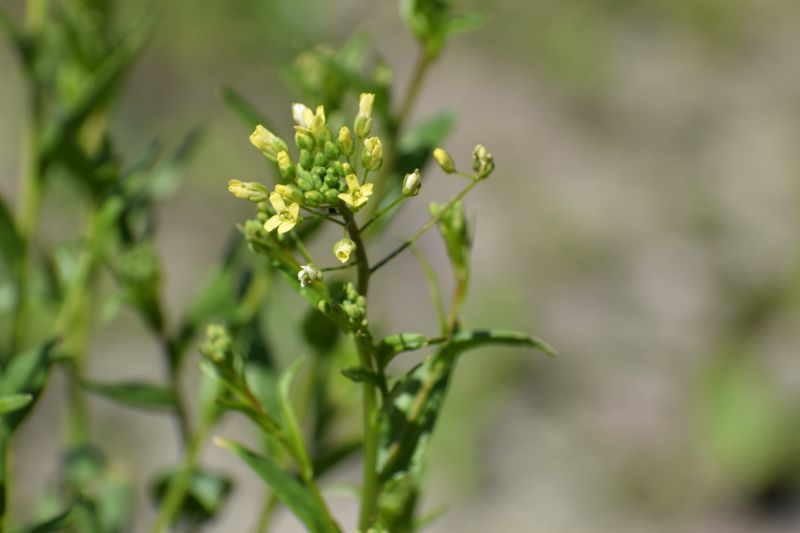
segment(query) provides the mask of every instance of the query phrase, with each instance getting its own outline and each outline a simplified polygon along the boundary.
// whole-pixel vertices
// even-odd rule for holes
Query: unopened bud
[[[301,189],[297,186],[293,184],[287,185],[281,184],[275,185],[275,190],[281,197],[290,202],[295,203],[303,203],[304,199],[303,193]]]
[[[289,155],[287,151],[282,151],[277,154],[277,161],[279,169],[281,176],[287,179],[293,178],[295,173],[295,169]]]
[[[352,136],[350,131],[348,127],[344,126],[339,130],[338,141],[339,147],[341,151],[344,155],[348,157],[352,155],[354,151],[354,145]]]
[[[356,249],[356,244],[351,240],[347,238],[343,238],[335,243],[333,247],[333,250],[336,257],[342,264],[348,261],[351,255]]]
[[[382,144],[378,137],[371,137],[364,140],[364,153],[362,159],[362,163],[367,170],[376,170],[381,167],[383,160]]]
[[[307,265],[303,265],[298,272],[297,276],[301,286],[304,288],[308,286],[313,282],[322,280],[323,276],[322,272],[311,264]]]
[[[473,154],[473,169],[481,180],[489,176],[493,171],[495,167],[492,154],[482,145],[478,144],[475,148]]]
[[[455,172],[455,165],[449,153],[441,148],[436,148],[433,152],[433,156],[443,171],[449,174]]]
[[[356,134],[360,137],[366,137],[370,133],[372,125],[372,112],[375,95],[372,93],[361,93],[359,100],[359,110],[355,118],[354,127]]]
[[[276,161],[278,153],[282,151],[288,151],[288,147],[285,142],[261,125],[257,125],[255,129],[249,138],[252,144],[257,148],[267,157],[272,161]]]
[[[245,199],[258,203],[267,199],[269,194],[268,189],[262,184],[255,182],[243,182],[232,178],[228,183],[228,190],[238,198]]]
[[[310,129],[314,116],[313,111],[304,105],[299,103],[292,104],[292,112],[293,118],[297,125],[306,129]]]
[[[402,194],[407,197],[414,196],[418,195],[421,187],[421,177],[419,169],[417,169],[413,172],[408,174],[404,177],[402,188]]]
[[[296,145],[299,149],[308,151],[313,150],[315,142],[310,130],[296,125],[295,142]]]

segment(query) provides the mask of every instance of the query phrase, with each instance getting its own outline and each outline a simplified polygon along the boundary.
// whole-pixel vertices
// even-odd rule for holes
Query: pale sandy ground
[[[510,55],[504,31],[524,32],[517,3],[503,0],[484,36],[467,39],[446,54],[421,95],[418,118],[446,105],[461,115],[459,127],[448,147],[465,159],[476,141],[489,145],[498,162],[498,174],[471,199],[470,210],[477,218],[475,287],[467,314],[471,324],[512,326],[540,334],[560,349],[561,359],[545,362],[506,352],[465,358],[453,398],[475,403],[485,373],[504,389],[479,410],[452,413],[467,420],[443,426],[431,470],[436,483],[429,506],[448,505],[450,511],[429,530],[436,532],[696,532],[729,533],[798,531],[799,517],[778,522],[757,521],[736,510],[724,477],[704,455],[694,405],[698,376],[713,355],[726,302],[718,272],[726,268],[745,283],[771,277],[787,267],[797,244],[800,111],[800,19],[791,2],[765,2],[750,15],[742,37],[725,52],[705,44],[684,28],[656,24],[620,23],[609,40],[607,77],[591,99],[567,95],[543,73],[522,44]],[[178,108],[168,121],[168,137],[203,119],[212,128],[206,143],[240,151],[196,163],[180,196],[164,205],[159,245],[166,259],[165,274],[171,309],[177,311],[203,277],[232,224],[246,216],[243,207],[223,193],[226,178],[245,175],[256,161],[236,123],[219,104],[214,88],[231,79],[258,98],[267,69],[234,76],[223,64],[180,70],[153,47],[131,81],[127,116],[144,107],[163,82],[174,86],[160,106]],[[170,422],[157,416],[136,414],[99,401],[93,403],[98,443],[128,458],[125,467],[141,478],[175,461],[174,431]],[[18,437],[14,471],[20,491],[15,502],[23,515],[56,469],[62,381],[55,379],[36,416]],[[92,346],[90,375],[101,378],[160,377],[160,366],[154,347],[131,316],[100,327]],[[775,385],[800,400],[797,314],[778,315],[754,343]],[[395,304],[371,312],[410,331],[424,326],[431,314],[416,307],[425,297],[414,262],[407,256],[382,274],[392,283],[376,283],[375,298],[389,297]],[[13,193],[21,92],[7,49],[0,49],[0,192]],[[210,448],[205,459],[240,478],[234,500],[211,531],[248,531],[263,491],[258,480],[223,452]],[[393,9],[372,7],[362,14],[403,82],[411,66],[410,40],[396,24]],[[699,213],[714,212],[725,229],[713,247],[693,230]],[[135,531],[146,531],[153,515],[138,485]],[[457,185],[438,173],[425,187],[429,198],[442,198]],[[352,500],[336,497],[337,512],[349,528],[356,510]],[[401,234],[415,226],[425,207],[411,208],[395,229]],[[289,97],[273,91],[266,107],[281,113]],[[159,133],[159,105],[153,103],[153,121],[139,138]],[[246,424],[232,418],[220,433],[239,435]],[[424,243],[443,270],[444,260],[433,237]],[[334,21],[342,27],[358,6],[349,5]],[[341,481],[357,479],[356,465],[336,476]],[[275,531],[299,530],[283,517]],[[454,450],[462,463],[446,466]],[[458,472],[464,461],[472,473]]]

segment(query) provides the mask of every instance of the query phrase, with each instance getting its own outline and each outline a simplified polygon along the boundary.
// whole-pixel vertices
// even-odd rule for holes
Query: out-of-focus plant
[[[171,415],[179,438],[179,464],[150,483],[158,515],[151,528],[158,533],[179,526],[191,531],[218,516],[236,482],[202,466],[202,453],[223,416],[234,411],[250,418],[263,442],[259,452],[228,439],[216,441],[242,458],[269,486],[255,529],[265,532],[279,504],[291,511],[311,531],[340,531],[320,488],[324,474],[361,451],[363,458],[359,530],[413,531],[427,521],[418,512],[429,440],[460,353],[491,344],[519,345],[554,353],[544,342],[514,331],[465,329],[460,316],[470,279],[471,235],[462,199],[495,171],[492,154],[479,144],[472,155],[472,172],[463,172],[442,147],[456,120],[448,111],[409,126],[412,111],[428,71],[452,36],[481,25],[483,15],[458,12],[448,0],[401,1],[400,14],[419,42],[419,57],[403,95],[393,95],[391,68],[369,54],[367,36],[358,33],[339,49],[321,45],[301,53],[283,77],[317,107],[293,104],[295,150],[273,133],[275,127],[233,88],[224,90],[224,99],[252,131],[250,141],[265,155],[274,185],[230,180],[229,191],[256,204],[256,217],[241,225],[215,272],[178,320],[170,321],[164,310],[159,258],[155,250],[156,204],[175,189],[198,136],[195,131],[170,155],[156,142],[132,164],[122,161],[108,125],[123,82],[148,38],[151,16],[122,24],[116,0],[28,0],[22,22],[0,7],[0,28],[17,54],[28,96],[17,207],[0,198],[0,267],[4,307],[0,308],[0,531],[125,531],[130,528],[132,492],[129,476],[111,465],[119,458],[92,443],[88,393],[129,407]],[[31,521],[12,517],[14,486],[9,467],[15,433],[35,409],[52,373],[61,370],[68,381],[62,463],[56,490],[43,496]],[[97,382],[87,378],[86,354],[97,314],[124,306],[134,310],[161,347],[165,371],[164,382]],[[422,263],[439,321],[429,332],[382,335],[368,319],[369,287],[377,271],[409,248]],[[467,180],[463,190],[441,205],[431,203],[429,217],[415,233],[382,258],[369,257],[368,243],[380,235],[404,202],[418,198],[432,158],[444,172]],[[310,354],[292,361],[274,355],[263,316],[278,292],[269,290],[280,273],[311,306],[299,326]],[[45,196],[69,193],[82,224],[80,232],[53,246],[37,236]],[[452,266],[455,287],[450,304],[446,306],[434,272],[414,243],[433,226],[439,230]],[[203,382],[187,401],[183,381],[186,356],[200,331],[211,322],[200,348]],[[305,246],[332,224],[343,232],[330,246],[336,266],[318,266]],[[405,373],[390,365],[399,355],[428,348],[433,351]],[[100,291],[100,275],[114,280],[111,297]],[[358,425],[348,414],[360,412]]]

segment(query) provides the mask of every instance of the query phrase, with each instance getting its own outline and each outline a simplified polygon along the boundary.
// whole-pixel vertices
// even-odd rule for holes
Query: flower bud
[[[299,149],[308,151],[313,150],[315,142],[310,130],[297,126],[295,136],[295,144]]]
[[[354,145],[352,136],[350,130],[344,125],[339,132],[338,141],[339,147],[341,151],[345,156],[349,157],[353,154],[354,150]]]
[[[433,152],[433,156],[443,171],[449,174],[455,172],[455,165],[449,153],[441,148],[436,148]]]
[[[375,95],[372,93],[361,93],[359,100],[359,110],[355,118],[354,127],[356,135],[363,138],[370,134],[372,123],[372,111]]]
[[[276,161],[277,155],[280,151],[288,151],[288,147],[285,142],[273,134],[261,125],[257,125],[255,129],[249,138],[252,144],[257,148],[268,158],[273,161]]]
[[[279,184],[275,186],[275,192],[276,192],[287,201],[297,203],[303,203],[304,197],[302,190],[296,185],[292,184],[288,185]]]
[[[321,271],[312,265],[310,264],[308,265],[303,265],[298,272],[297,276],[301,286],[304,288],[308,286],[313,282],[322,280],[323,275]]]
[[[378,137],[371,137],[364,140],[364,153],[362,159],[362,163],[367,170],[376,170],[381,167],[383,160],[382,144]]]
[[[473,154],[473,169],[478,175],[479,179],[483,179],[489,176],[493,171],[495,167],[492,154],[482,145],[478,144],[475,148]]]
[[[403,181],[402,190],[402,195],[409,197],[418,195],[421,187],[421,177],[419,169],[415,169],[415,171],[406,175]]]
[[[330,141],[326,141],[324,145],[324,152],[326,157],[330,160],[334,160],[339,159],[340,151],[337,145]]]
[[[313,156],[309,150],[305,149],[301,149],[299,155],[299,162],[301,167],[306,170],[310,170],[313,166],[314,162]]]
[[[309,128],[310,129],[315,140],[321,144],[326,140],[327,135],[326,116],[325,118],[324,106],[320,105],[316,107],[316,112],[312,117]]]
[[[280,151],[277,155],[277,161],[279,169],[281,176],[287,179],[292,179],[295,173],[295,169],[289,155],[286,151]]]
[[[309,108],[302,104],[298,103],[294,103],[292,106],[292,112],[293,118],[297,125],[305,129],[310,129],[314,118],[314,114]]]
[[[356,244],[351,240],[347,238],[343,238],[335,243],[333,247],[333,250],[336,257],[341,263],[346,263],[349,259],[351,255],[356,249]]]
[[[263,185],[256,182],[243,182],[232,178],[228,183],[228,190],[238,198],[245,199],[258,203],[267,199],[268,197],[268,189]]]
[[[317,190],[312,190],[304,193],[305,200],[308,204],[312,206],[317,207],[321,206],[325,201],[324,195]]]

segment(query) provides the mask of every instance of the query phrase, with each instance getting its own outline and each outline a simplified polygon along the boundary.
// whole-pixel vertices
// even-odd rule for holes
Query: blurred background
[[[427,507],[448,509],[429,531],[630,532],[788,532],[800,529],[800,121],[800,4],[792,0],[500,0],[464,3],[491,13],[489,25],[452,43],[430,72],[412,120],[419,120],[444,107],[456,113],[459,122],[446,148],[465,166],[475,143],[485,144],[494,154],[499,170],[470,196],[466,206],[476,225],[474,283],[464,316],[469,325],[511,327],[538,335],[558,348],[561,357],[549,361],[522,351],[484,350],[463,357],[435,440]],[[251,207],[226,192],[227,179],[266,179],[260,156],[247,142],[247,131],[222,102],[220,88],[235,86],[287,132],[294,94],[280,73],[304,49],[319,42],[340,46],[355,31],[365,32],[375,50],[393,67],[397,90],[406,86],[416,55],[416,44],[397,16],[397,3],[344,0],[170,0],[162,2],[156,34],[126,85],[113,127],[125,153],[138,154],[155,137],[173,145],[198,125],[205,134],[179,193],[161,206],[159,244],[170,313],[177,314],[208,275],[234,225],[253,215]],[[92,404],[97,442],[120,459],[119,468],[143,479],[176,460],[172,422],[96,400]],[[43,402],[17,439],[14,473],[21,492],[14,502],[23,517],[54,478],[59,441],[51,435],[61,418],[62,383],[54,379]],[[135,317],[124,313],[97,326],[88,366],[89,376],[103,379],[158,377],[162,371],[157,349]],[[435,320],[418,265],[406,254],[376,277],[372,318],[400,331],[416,331]],[[0,46],[0,194],[15,199],[24,88],[11,50]],[[209,445],[204,461],[235,474],[240,484],[214,531],[250,530],[263,492],[261,482],[234,459]],[[388,235],[405,235],[421,224],[427,202],[446,198],[460,184],[431,166],[424,172],[423,200],[400,215]],[[42,236],[54,243],[71,225],[64,197],[50,194]],[[146,531],[153,517],[143,482],[138,482],[135,531]],[[421,242],[439,270],[446,273],[446,258],[435,234]],[[345,496],[333,498],[344,524],[352,527],[356,504]],[[219,432],[238,436],[248,425],[231,417]],[[335,476],[340,481],[357,478],[355,463]],[[295,531],[294,521],[282,516],[277,531]],[[20,0],[0,0],[19,14]]]

